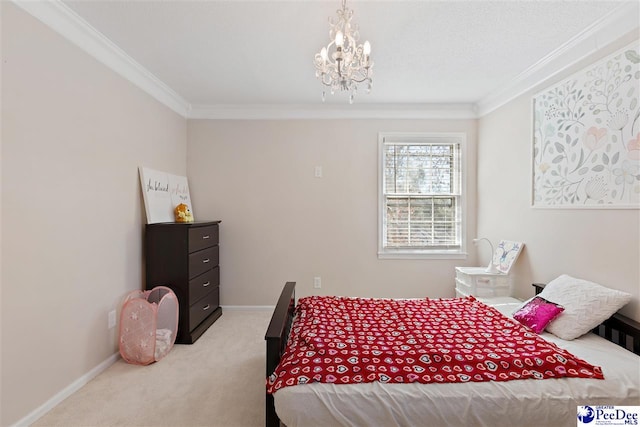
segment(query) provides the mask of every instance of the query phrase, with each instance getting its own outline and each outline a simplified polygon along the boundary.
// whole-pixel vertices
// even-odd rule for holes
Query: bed
[[[544,339],[601,368],[605,379],[564,378],[539,381],[521,381],[421,384],[381,384],[377,382],[358,384],[338,384],[315,383],[281,388],[272,394],[266,393],[266,426],[278,426],[281,422],[289,427],[300,425],[435,425],[540,426],[576,425],[576,405],[639,405],[640,398],[640,323],[616,313],[593,329],[594,334],[585,335],[576,340],[566,341],[546,332],[540,334]],[[282,291],[266,334],[266,377],[274,372],[284,351],[293,322],[296,305],[295,282],[287,282]],[[507,316],[515,309],[512,303],[494,307]],[[543,290],[544,285],[534,284],[537,294]]]

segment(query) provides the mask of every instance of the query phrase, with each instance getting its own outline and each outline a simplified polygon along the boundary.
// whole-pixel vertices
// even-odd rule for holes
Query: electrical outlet
[[[116,325],[116,310],[113,310],[108,313],[108,329],[111,329],[115,327]]]
[[[314,288],[319,289],[321,288],[321,277],[314,277],[314,279],[313,284]]]
[[[322,170],[322,166],[315,166],[314,172],[314,176],[317,178],[322,178],[323,174]]]

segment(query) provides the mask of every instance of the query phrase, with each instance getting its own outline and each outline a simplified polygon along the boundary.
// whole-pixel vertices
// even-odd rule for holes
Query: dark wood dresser
[[[146,290],[161,285],[171,288],[177,296],[179,303],[179,319],[177,343],[190,344],[194,342],[221,316],[222,312],[219,302],[220,271],[219,262],[219,221],[188,223],[159,223],[146,225],[145,245],[146,253]]]

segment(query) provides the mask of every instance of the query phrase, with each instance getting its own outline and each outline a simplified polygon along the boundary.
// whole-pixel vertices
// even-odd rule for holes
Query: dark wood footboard
[[[266,344],[266,377],[273,373],[279,362],[287,342],[294,315],[295,307],[295,282],[287,282],[284,287],[275,308],[265,336]],[[280,421],[275,411],[273,395],[266,393],[266,427],[276,427],[280,425]]]
[[[617,313],[603,322],[591,331],[592,332],[636,354],[640,355],[640,323],[623,315]],[[535,283],[531,286],[534,286],[536,295],[544,290],[545,284]]]

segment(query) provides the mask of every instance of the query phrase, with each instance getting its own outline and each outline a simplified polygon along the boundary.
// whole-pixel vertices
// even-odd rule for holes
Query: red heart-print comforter
[[[267,380],[267,392],[272,393],[283,387],[316,382],[344,384],[368,382],[403,383],[413,382],[426,383],[496,381],[574,377],[604,379],[602,371],[542,338],[524,326],[473,298],[404,300],[315,296],[300,299],[298,305],[288,344],[277,368]]]

